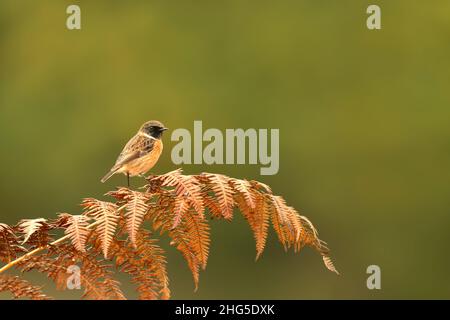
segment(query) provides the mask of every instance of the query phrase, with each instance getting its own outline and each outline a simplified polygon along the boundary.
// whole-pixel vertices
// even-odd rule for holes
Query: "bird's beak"
[[[169,128],[164,127],[160,130],[163,131],[165,131],[169,129]]]

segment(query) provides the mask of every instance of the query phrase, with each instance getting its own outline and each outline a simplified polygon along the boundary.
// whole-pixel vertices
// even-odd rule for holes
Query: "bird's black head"
[[[155,120],[151,120],[143,124],[140,130],[147,134],[148,134],[155,138],[159,139],[162,135],[163,132],[168,129],[160,122]]]

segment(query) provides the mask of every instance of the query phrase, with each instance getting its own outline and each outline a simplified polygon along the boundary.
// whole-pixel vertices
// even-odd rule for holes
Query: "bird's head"
[[[163,132],[168,129],[160,122],[155,120],[151,120],[143,124],[140,130],[141,131],[152,136],[152,137],[157,138],[157,139],[161,137]]]

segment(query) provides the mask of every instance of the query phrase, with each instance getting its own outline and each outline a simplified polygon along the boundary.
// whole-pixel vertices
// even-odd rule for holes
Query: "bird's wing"
[[[152,151],[154,144],[155,140],[145,136],[145,135],[138,134],[131,138],[127,143],[118,157],[115,164],[113,168],[118,169],[124,165],[134,160],[146,155]]]

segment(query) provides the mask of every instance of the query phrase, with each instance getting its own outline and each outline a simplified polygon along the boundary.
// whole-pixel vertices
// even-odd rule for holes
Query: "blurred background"
[[[195,293],[191,275],[179,252],[169,246],[167,236],[160,241],[167,251],[173,299],[309,299],[450,298],[449,254],[450,192],[450,1],[315,1],[154,1],[65,1],[1,0],[0,7],[0,164],[1,222],[12,224],[23,218],[55,217],[56,212],[81,213],[80,202],[83,197],[100,197],[109,190],[126,183],[124,176],[115,176],[103,185],[99,181],[116,159],[124,144],[145,120],[160,119],[168,128],[193,128],[193,120],[202,120],[204,128],[280,128],[280,170],[276,176],[259,176],[259,165],[183,165],[185,173],[218,172],[236,177],[261,180],[314,222],[322,239],[328,242],[340,277],[326,270],[319,255],[308,247],[299,254],[285,253],[272,231],[265,252],[257,263],[252,232],[238,213],[233,223],[212,222],[212,243],[208,268],[201,273],[199,290]],[[382,31],[369,31],[366,26],[368,4],[380,4],[382,11]],[[173,145],[169,132],[164,136],[165,152],[153,172],[159,174],[176,168],[169,155]],[[66,30],[66,7],[71,4],[81,5],[82,30]],[[373,264],[381,266],[381,290],[366,289],[366,267]],[[78,299],[79,292],[54,292],[51,282],[45,284],[46,291],[61,299]],[[143,182],[136,177],[131,183],[138,186]],[[132,285],[124,289],[134,297]]]

